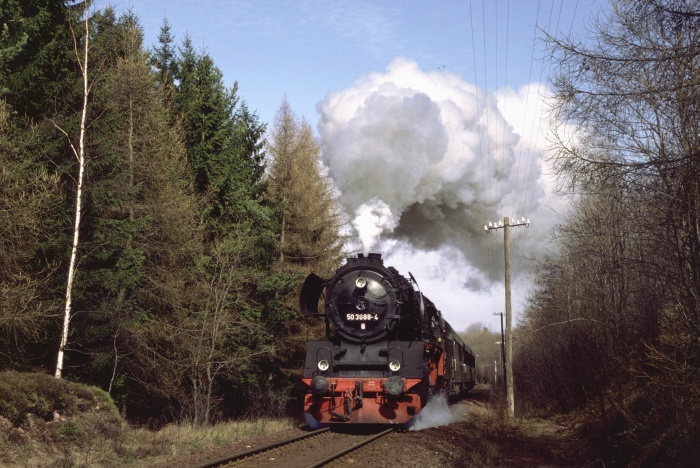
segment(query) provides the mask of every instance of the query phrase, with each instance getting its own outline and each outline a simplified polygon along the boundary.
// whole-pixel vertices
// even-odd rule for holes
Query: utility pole
[[[494,312],[493,315],[500,315],[501,335],[501,341],[496,343],[501,345],[502,363],[503,381],[506,382],[506,362],[505,347],[504,326],[503,321],[504,313],[498,312]]]
[[[512,327],[510,265],[510,254],[509,235],[510,227],[524,226],[529,227],[530,220],[522,217],[522,221],[515,221],[511,222],[509,217],[504,217],[503,222],[491,223],[483,227],[488,234],[491,230],[504,229],[504,247],[505,269],[505,300],[506,328],[505,332],[506,352],[506,359],[505,363],[506,371],[506,397],[508,416],[514,418],[514,395],[512,365]]]

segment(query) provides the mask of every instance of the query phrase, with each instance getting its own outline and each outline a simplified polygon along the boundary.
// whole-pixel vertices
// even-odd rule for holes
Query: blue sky
[[[458,330],[478,321],[495,331],[501,326],[494,312],[504,312],[502,231],[485,235],[482,224],[509,216],[532,218],[531,228],[514,228],[512,250],[514,267],[513,310],[518,318],[530,287],[527,273],[533,263],[525,258],[541,258],[548,248],[547,237],[566,209],[566,203],[556,196],[545,162],[547,122],[544,118],[550,68],[541,43],[543,29],[556,36],[581,35],[597,12],[608,4],[603,0],[476,0],[472,1],[364,0],[342,1],[202,0],[196,3],[177,0],[98,0],[98,8],[110,4],[120,13],[130,8],[141,20],[147,47],[155,46],[163,19],[167,18],[178,45],[188,33],[195,47],[211,55],[229,87],[237,80],[240,94],[264,122],[271,123],[285,95],[294,111],[316,127],[321,141],[322,158],[341,193],[341,199],[352,225],[360,232],[373,222],[367,238],[375,237],[371,250],[384,252],[386,262],[406,275],[411,270],[424,291]]]
[[[595,11],[601,2],[592,0],[485,0],[481,1],[367,0],[306,0],[292,1],[270,0],[202,0],[195,2],[176,0],[99,0],[97,6],[112,5],[119,12],[131,8],[141,20],[147,46],[155,46],[163,20],[167,17],[178,44],[188,33],[196,47],[209,53],[223,73],[227,85],[238,80],[240,93],[265,122],[271,121],[283,97],[287,96],[293,109],[312,123],[317,121],[316,105],[329,91],[345,88],[358,78],[371,72],[383,70],[394,58],[401,56],[416,61],[423,70],[442,69],[458,73],[466,79],[491,89],[505,85],[518,86],[540,77],[543,63],[531,60],[542,57],[541,47],[533,50],[533,40],[542,34],[536,30],[536,25],[553,32],[581,31],[585,19]]]

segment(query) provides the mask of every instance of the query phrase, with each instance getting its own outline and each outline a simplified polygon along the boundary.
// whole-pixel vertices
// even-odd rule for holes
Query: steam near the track
[[[409,430],[414,431],[435,427],[443,426],[451,424],[460,420],[466,411],[466,404],[458,404],[450,407],[444,394],[436,394],[431,397],[426,405],[421,411],[410,423]]]
[[[510,90],[489,94],[456,74],[438,70],[427,72],[420,70],[416,63],[405,59],[396,59],[381,73],[373,73],[359,79],[350,88],[331,93],[319,104],[322,157],[341,195],[341,199],[362,242],[362,251],[382,251],[392,264],[401,263],[395,259],[395,252],[439,252],[461,269],[465,281],[457,287],[462,290],[479,291],[502,278],[502,269],[492,267],[503,255],[494,259],[487,245],[497,234],[485,234],[483,224],[509,216],[532,218],[533,224],[527,236],[522,235],[521,251],[532,257],[542,250],[542,239],[556,214],[551,207],[559,202],[552,199],[545,203],[550,208],[542,209],[546,194],[551,192],[540,168],[541,150],[545,143],[540,134],[540,87],[534,85],[517,92]],[[517,277],[521,262],[514,262],[513,276]],[[528,116],[521,113],[527,106]]]

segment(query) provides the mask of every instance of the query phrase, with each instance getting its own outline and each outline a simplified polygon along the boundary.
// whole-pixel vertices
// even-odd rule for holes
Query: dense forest
[[[323,332],[297,314],[297,290],[307,272],[329,273],[342,262],[345,220],[319,162],[319,145],[310,126],[283,101],[269,129],[234,86],[228,89],[210,55],[195,49],[188,37],[175,40],[166,20],[155,48],[146,48],[137,16],[108,9],[93,11],[87,1],[6,0],[0,11],[0,370],[39,371],[102,387],[131,421],[157,425],[170,421],[208,424],[223,418],[281,414],[295,394],[306,340]],[[527,307],[514,335],[514,373],[517,415],[581,414],[589,435],[616,449],[618,461],[656,462],[696,447],[700,407],[700,11],[695,1],[616,0],[591,28],[588,38],[547,37],[555,98],[551,104],[551,164],[571,208],[554,232],[549,256],[539,261]],[[464,336],[480,356],[480,377],[492,379],[500,335],[475,324]]]
[[[287,404],[303,352],[304,333],[312,328],[297,315],[295,291],[308,270],[331,271],[342,259],[341,217],[327,180],[320,171],[318,145],[308,125],[283,102],[270,132],[240,95],[236,85],[227,89],[220,71],[206,53],[195,50],[187,37],[177,45],[165,21],[155,50],[146,50],[138,18],[128,13],[118,17],[112,9],[93,11],[88,2],[41,0],[3,1],[0,13],[0,363],[2,370],[42,371],[105,388],[128,418],[158,423],[173,420],[205,424],[224,416],[278,414]]]

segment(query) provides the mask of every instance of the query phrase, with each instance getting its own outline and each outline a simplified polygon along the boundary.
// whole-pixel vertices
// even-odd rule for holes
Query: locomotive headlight
[[[392,360],[389,364],[389,369],[393,372],[398,372],[401,367],[401,363],[397,360]]]
[[[367,282],[366,278],[362,277],[358,277],[355,282],[356,286],[356,287],[361,289],[366,287],[367,286]]]
[[[323,372],[327,371],[328,370],[330,366],[328,361],[324,359],[322,360],[320,360],[317,365],[319,370]]]

